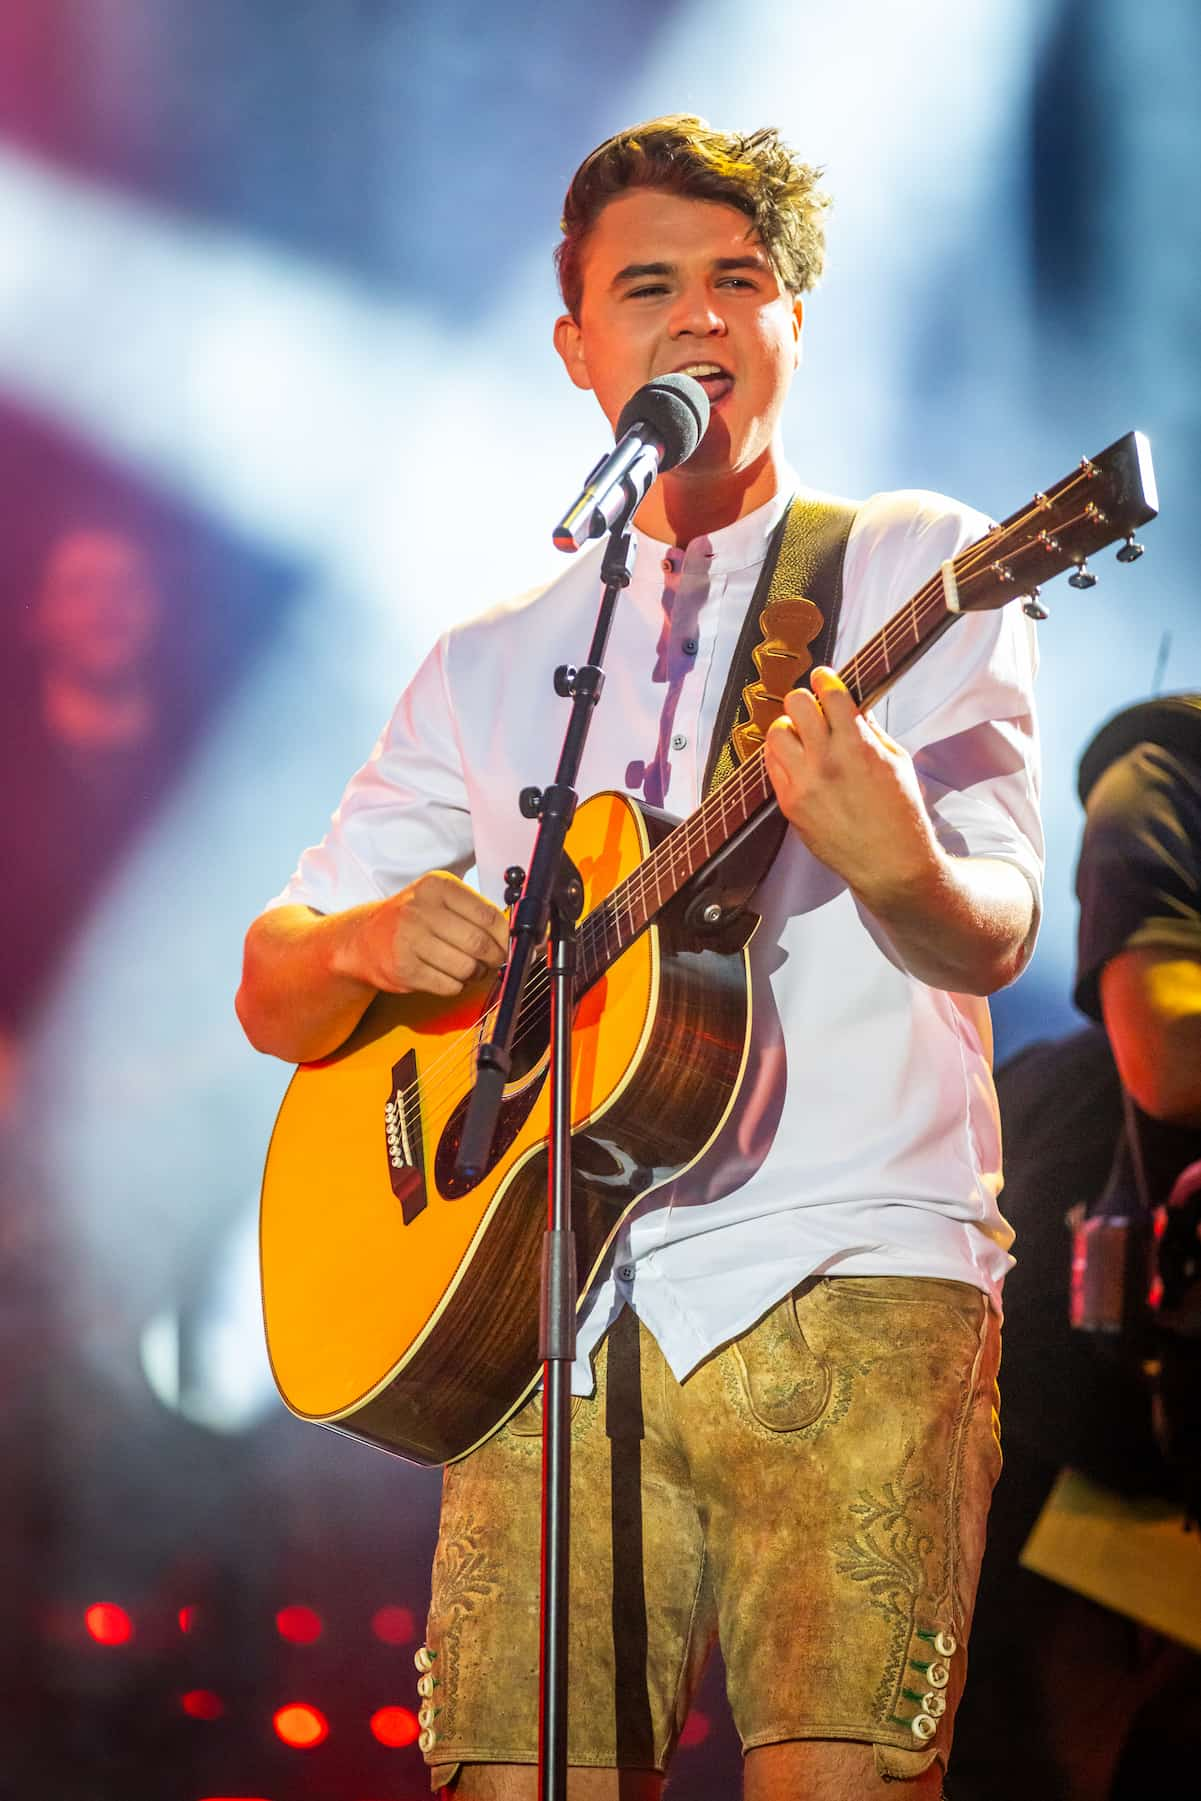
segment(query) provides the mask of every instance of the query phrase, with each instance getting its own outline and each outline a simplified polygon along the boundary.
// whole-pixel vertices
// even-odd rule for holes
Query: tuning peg
[[[1117,561],[1124,563],[1131,563],[1143,555],[1144,547],[1136,541],[1133,534],[1129,534],[1124,545],[1116,553]]]
[[[1049,618],[1049,612],[1040,603],[1041,588],[1033,587],[1023,602],[1022,611],[1030,619],[1041,622]]]
[[[1098,577],[1088,569],[1087,562],[1082,559],[1073,573],[1068,579],[1071,586],[1078,589],[1088,589],[1097,584]]]

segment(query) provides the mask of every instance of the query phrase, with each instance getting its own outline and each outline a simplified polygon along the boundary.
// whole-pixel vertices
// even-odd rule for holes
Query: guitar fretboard
[[[700,808],[668,834],[653,852],[580,923],[578,981],[581,990],[588,988],[634,940],[663,907],[751,821],[776,803],[766,768],[763,750],[759,748],[704,800]],[[892,683],[958,616],[947,607],[941,577],[933,578],[838,672],[860,708],[874,703]]]
[[[1153,479],[1145,440],[1133,432],[1094,459],[1084,458],[1077,469],[960,552],[950,565],[958,600],[948,598],[941,569],[838,672],[859,707],[870,706],[941,636],[962,611],[999,606],[1022,594],[1037,594],[1036,584],[1075,564],[1082,569],[1086,554],[1123,536],[1155,514]],[[736,769],[691,816],[672,830],[640,865],[585,917],[579,928],[577,989],[590,987],[653,919],[737,834],[775,802],[761,747]],[[1142,552],[1128,547],[1125,560]]]

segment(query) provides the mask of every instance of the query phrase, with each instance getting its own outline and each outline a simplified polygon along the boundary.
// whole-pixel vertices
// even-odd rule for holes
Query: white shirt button
[[[627,1264],[618,1267],[616,1272],[617,1276],[621,1281],[626,1282],[632,1281],[635,1273],[632,1265]]]
[[[671,742],[672,748],[678,751],[687,747],[688,739],[685,734],[678,733],[673,735]]]
[[[694,656],[697,654],[699,647],[699,642],[695,637],[691,637],[684,640],[682,647],[685,655]]]

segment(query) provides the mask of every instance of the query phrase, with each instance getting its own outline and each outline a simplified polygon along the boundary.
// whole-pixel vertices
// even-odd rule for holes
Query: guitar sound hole
[[[501,1159],[520,1132],[546,1082],[549,1038],[549,1010],[544,998],[529,999],[531,986],[538,996],[540,979],[544,987],[546,977],[540,965],[528,977],[513,1044],[510,1076],[501,1105],[488,1170]],[[448,1119],[435,1154],[434,1172],[437,1190],[447,1199],[461,1198],[477,1184],[459,1176],[455,1166],[470,1095],[462,1098]]]
[[[511,1073],[506,1087],[510,1090],[525,1081],[546,1058],[549,1045],[549,1006],[544,994],[539,1000],[540,990],[545,988],[546,976],[540,964],[527,978],[511,1053]],[[531,987],[536,998],[531,999]]]

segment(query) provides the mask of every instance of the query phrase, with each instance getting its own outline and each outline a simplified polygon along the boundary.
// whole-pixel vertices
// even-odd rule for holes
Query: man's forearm
[[[313,1061],[334,1051],[352,1031],[376,992],[370,983],[344,972],[347,939],[360,928],[367,906],[323,917],[305,906],[294,905],[271,910],[254,921],[246,935],[242,981],[234,1004],[247,1038],[256,1049],[294,1063]]]
[[[872,916],[880,922],[906,968],[927,985],[952,992],[988,995],[1016,978],[1028,957],[1034,917],[1034,898],[1029,884],[1017,866],[999,858],[951,856],[932,840],[929,858],[901,884],[868,890],[858,896]]]
[[[377,993],[432,995],[450,1000],[504,962],[508,948],[507,914],[448,871],[434,870],[422,875],[389,897],[323,916],[302,905],[286,906],[261,915],[247,933],[243,978],[236,1005],[242,1025],[254,1047],[290,1061],[307,1062],[328,1055],[343,1043]]]

